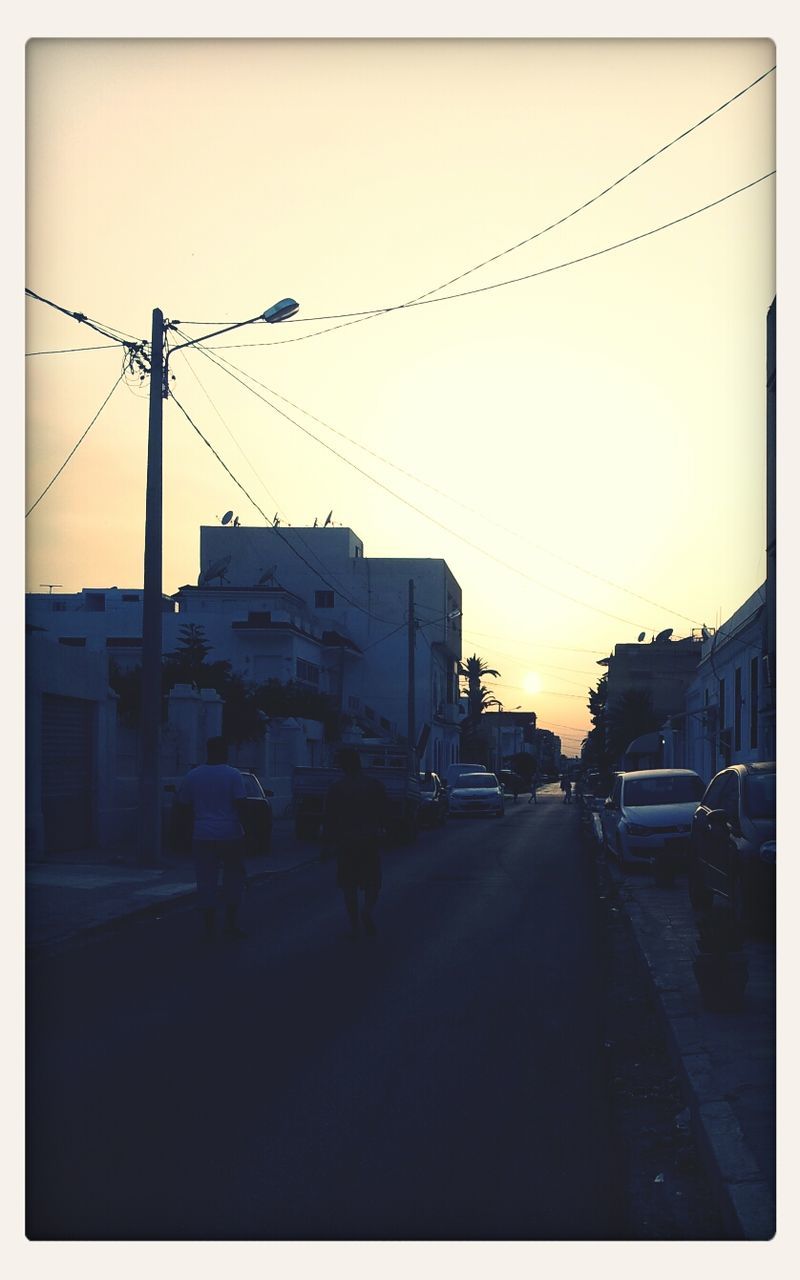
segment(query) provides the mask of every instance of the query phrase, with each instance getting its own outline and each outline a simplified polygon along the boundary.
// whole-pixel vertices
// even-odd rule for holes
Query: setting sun
[[[523,681],[523,685],[526,692],[534,694],[539,693],[542,688],[542,681],[539,675],[534,672],[527,672]]]

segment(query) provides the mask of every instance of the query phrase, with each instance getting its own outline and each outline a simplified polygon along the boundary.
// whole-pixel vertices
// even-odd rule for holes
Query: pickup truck
[[[391,818],[387,834],[391,841],[404,843],[413,841],[417,834],[421,797],[420,783],[416,760],[405,748],[373,746],[358,747],[364,774],[381,782],[387,794]],[[314,841],[320,834],[327,791],[334,782],[345,776],[337,767],[295,766],[292,776],[292,803],[296,837]]]

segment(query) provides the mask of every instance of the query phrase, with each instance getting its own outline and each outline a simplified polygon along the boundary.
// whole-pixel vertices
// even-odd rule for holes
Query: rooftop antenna
[[[232,519],[234,514],[232,510],[228,510],[221,519],[221,524],[224,526],[228,524]]]
[[[278,513],[276,512],[273,518],[272,522],[272,526],[277,528],[280,524],[280,519]]]
[[[52,590],[53,592],[54,587],[62,587],[62,584],[53,584],[47,583],[49,584],[39,584],[41,588],[45,586],[49,588],[48,594],[52,595]]]
[[[333,513],[332,508],[325,520],[323,527],[327,527],[331,522]]]
[[[238,516],[236,516],[233,521],[233,527],[234,527],[238,528],[240,525],[240,521]]]
[[[318,525],[318,519],[319,518],[315,517],[313,527],[317,527]]]

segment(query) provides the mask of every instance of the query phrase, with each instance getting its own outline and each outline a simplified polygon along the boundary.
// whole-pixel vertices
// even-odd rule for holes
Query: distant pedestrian
[[[180,787],[177,799],[192,815],[192,852],[194,859],[199,902],[203,915],[206,935],[210,940],[215,936],[218,887],[220,870],[222,874],[222,901],[225,908],[225,932],[228,937],[241,938],[245,936],[237,922],[245,881],[243,811],[245,790],[241,772],[227,764],[227,747],[222,737],[212,737],[207,740],[207,763],[190,770]]]
[[[564,793],[564,798],[563,803],[570,804],[572,797],[572,786],[571,779],[566,775],[562,778],[561,787]]]
[[[538,804],[537,796],[538,778],[538,774],[533,774],[530,780],[530,795],[528,803]]]
[[[345,776],[330,787],[326,799],[323,823],[323,856],[335,856],[337,864],[337,885],[342,892],[353,938],[358,938],[361,925],[367,935],[374,935],[376,931],[373,912],[381,887],[380,842],[387,820],[387,795],[381,782],[363,775],[359,754],[354,748],[344,748],[339,752],[338,763]],[[363,907],[359,916],[359,890],[364,893]]]

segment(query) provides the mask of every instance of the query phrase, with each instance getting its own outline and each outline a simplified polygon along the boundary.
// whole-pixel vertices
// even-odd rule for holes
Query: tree
[[[465,682],[468,701],[468,719],[470,731],[474,733],[477,728],[483,712],[490,706],[500,706],[500,702],[482,682],[485,676],[500,677],[500,672],[488,666],[483,659],[474,654],[464,662],[460,663],[458,669],[459,677]]]
[[[654,710],[651,691],[644,689],[639,690],[633,689],[623,694],[606,711],[608,750],[612,759],[617,760],[622,756],[630,742],[641,735],[652,732],[658,728],[663,718],[659,713]]]

